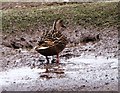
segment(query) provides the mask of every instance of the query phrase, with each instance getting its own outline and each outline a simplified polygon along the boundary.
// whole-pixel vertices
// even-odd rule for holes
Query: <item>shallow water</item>
[[[101,56],[97,57],[92,56],[89,56],[85,57],[77,57],[71,58],[66,60],[62,59],[60,64],[51,64],[42,66],[39,68],[36,67],[32,69],[29,67],[25,67],[10,69],[6,71],[0,72],[0,85],[3,91],[4,90],[33,90],[31,89],[38,90],[79,90],[88,90],[92,89],[95,90],[117,90],[118,82],[117,77],[118,79],[118,69],[117,71],[118,65],[118,59],[114,58],[110,58],[108,59]],[[46,70],[46,69],[48,69],[47,73]],[[36,88],[34,87],[37,86]],[[30,88],[25,88],[28,87]],[[104,89],[103,87],[104,85]]]

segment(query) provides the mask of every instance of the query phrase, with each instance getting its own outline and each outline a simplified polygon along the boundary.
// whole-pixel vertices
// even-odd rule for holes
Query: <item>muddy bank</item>
[[[117,28],[114,27],[102,29],[103,30],[93,29],[86,29],[79,27],[75,28],[77,29],[71,28],[73,29],[67,28],[66,34],[68,38],[69,42],[65,49],[60,53],[60,57],[63,58],[67,58],[67,59],[72,57],[88,55],[92,55],[96,57],[99,56],[103,56],[107,58],[117,58],[118,50],[118,33]],[[7,46],[3,44],[5,43],[2,43],[1,48],[0,50],[2,54],[1,58],[2,62],[0,63],[3,63],[1,69],[3,68],[3,69],[11,67],[27,66],[26,65],[30,66],[33,63],[38,64],[42,63],[40,61],[44,62],[46,61],[44,57],[35,51],[34,48],[37,44],[37,43],[40,39],[42,34],[42,29],[41,31],[30,33],[25,32],[23,33],[14,33],[9,36],[3,34],[3,42],[5,42],[8,44],[17,39],[20,41],[14,41],[16,42],[27,46],[28,44],[28,48],[24,47],[17,49],[16,49],[9,47],[5,47]],[[88,43],[83,42],[79,41],[85,37],[93,36],[95,36],[99,34],[100,35],[100,39],[98,41],[92,42],[86,42]],[[19,38],[23,38],[27,41],[23,41]],[[32,47],[29,48],[29,43]]]

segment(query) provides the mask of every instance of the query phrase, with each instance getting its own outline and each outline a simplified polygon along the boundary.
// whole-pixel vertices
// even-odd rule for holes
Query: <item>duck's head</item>
[[[54,29],[59,31],[60,30],[63,28],[67,28],[63,25],[63,20],[62,19],[58,19],[54,21],[53,28]]]

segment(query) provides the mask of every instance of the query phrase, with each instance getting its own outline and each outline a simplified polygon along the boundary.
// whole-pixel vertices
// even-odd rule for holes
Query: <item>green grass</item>
[[[31,29],[33,29],[33,31],[37,29],[39,29],[39,27],[44,26],[50,27],[55,19],[58,18],[62,18],[65,22],[66,26],[67,25],[77,26],[80,25],[84,27],[90,27],[90,26],[103,28],[106,27],[115,26],[118,24],[117,17],[117,4],[119,4],[114,2],[108,3],[108,2],[106,3],[92,3],[74,4],[67,4],[59,6],[49,6],[39,7],[35,7],[24,9],[19,9],[21,8],[15,9],[11,9],[3,10],[2,13],[2,22],[3,32],[20,31],[25,31]]]

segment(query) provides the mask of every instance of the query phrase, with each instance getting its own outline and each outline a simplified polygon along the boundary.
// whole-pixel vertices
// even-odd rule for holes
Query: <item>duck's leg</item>
[[[60,64],[59,63],[59,54],[58,52],[57,57],[56,63]]]
[[[46,55],[47,63],[48,65],[49,63],[49,59]]]

